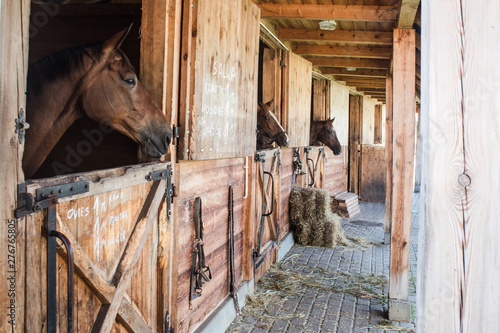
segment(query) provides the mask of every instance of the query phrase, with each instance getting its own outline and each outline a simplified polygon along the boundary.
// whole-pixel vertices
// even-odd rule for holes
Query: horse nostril
[[[165,143],[168,150],[168,147],[170,144],[172,136],[172,134],[168,133],[167,133],[165,137]]]

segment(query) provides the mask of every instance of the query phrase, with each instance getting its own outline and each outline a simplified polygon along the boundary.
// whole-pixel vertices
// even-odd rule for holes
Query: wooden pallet
[[[358,202],[358,195],[345,191],[337,191],[331,195],[332,199],[332,210],[337,211],[341,215],[345,217],[352,218],[360,213],[360,208]]]

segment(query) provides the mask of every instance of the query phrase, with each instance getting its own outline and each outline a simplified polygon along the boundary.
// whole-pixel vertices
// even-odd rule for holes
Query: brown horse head
[[[335,155],[340,155],[342,151],[341,145],[337,137],[336,132],[333,126],[334,118],[329,120],[323,121],[313,121],[311,125],[310,138],[310,143],[315,144],[321,142],[331,149]]]
[[[272,143],[275,142],[281,147],[286,147],[289,142],[288,136],[283,128],[275,116],[271,108],[272,102],[272,101],[266,103],[258,102],[257,127],[258,131],[257,140],[257,144],[258,148],[267,148],[271,147]]]
[[[170,125],[166,117],[148,93],[143,85],[138,79],[134,69],[126,55],[119,48],[131,28],[127,28],[103,43],[73,47],[42,59],[30,66],[28,80],[28,118],[31,128],[27,133],[25,153],[23,159],[23,166],[26,176],[30,177],[39,167],[65,131],[75,120],[85,115],[96,121],[110,126],[138,143],[145,154],[151,157],[157,158],[167,153],[172,135]]]

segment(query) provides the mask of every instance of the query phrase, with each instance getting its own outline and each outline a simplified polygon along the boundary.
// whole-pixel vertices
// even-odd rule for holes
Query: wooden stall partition
[[[155,332],[162,329],[165,318],[159,293],[158,252],[159,229],[169,224],[166,192],[170,185],[170,163],[157,163],[149,165],[131,167],[32,181],[27,184],[26,191],[39,201],[51,195],[59,197],[58,202],[51,208],[27,217],[25,222],[31,226],[27,236],[28,265],[26,272],[30,282],[26,287],[26,299],[31,300],[26,308],[26,331],[46,331],[51,321],[61,331],[66,331],[70,315],[69,306],[73,307],[73,320],[75,331],[86,332]],[[45,236],[47,228],[54,228],[65,237],[72,247],[75,268],[74,283],[68,285],[68,252],[64,246],[58,246],[54,276],[58,284],[49,282],[51,260],[47,248],[56,238]],[[68,287],[74,289],[74,298],[70,299]],[[54,306],[55,313],[49,309]]]
[[[344,146],[341,155],[335,156],[331,150],[325,147],[324,168],[324,183],[323,188],[328,191],[332,193],[343,190],[347,190],[348,178],[348,164],[345,162],[348,161],[348,150]]]
[[[262,76],[262,93],[261,100],[264,104],[273,101],[274,112],[278,120],[281,121],[281,95],[282,73],[281,67],[282,53],[282,49],[273,49],[265,47],[263,51]]]
[[[178,159],[204,160],[209,159],[251,156],[255,150],[255,134],[256,124],[259,32],[260,9],[249,0],[227,1],[219,0],[209,1],[184,1],[182,41],[181,79],[180,100],[180,137],[178,151]]]
[[[329,119],[330,111],[330,81],[322,79],[313,79],[312,94],[312,120],[316,121],[321,120],[325,120]]]
[[[363,103],[364,101],[363,96],[355,95],[350,95],[349,110],[349,180],[348,184],[349,192],[359,194],[359,184],[360,162],[359,153],[360,155],[361,141],[361,136],[363,125],[362,118],[363,120]]]
[[[245,219],[250,216],[249,209],[253,203],[251,195],[247,191],[245,199],[245,164],[246,158],[236,158],[205,161],[184,161],[179,163],[180,182],[178,189],[179,211],[177,261],[178,259],[177,294],[177,318],[173,325],[176,332],[192,332],[206,319],[229,294],[229,227],[228,223],[229,213],[229,187],[233,186],[234,211],[233,209],[234,225],[235,279],[238,286],[247,275],[244,271],[252,257],[247,253],[245,241],[248,223]],[[191,306],[189,301],[191,268],[193,255],[193,245],[195,240],[194,225],[194,202],[196,197],[200,197],[202,204],[202,218],[204,226],[204,248],[206,263],[211,269],[212,275],[212,280],[203,284],[203,290],[200,297],[193,300]]]
[[[361,150],[361,156],[362,160],[361,167],[360,192],[360,199],[365,201],[376,202],[385,202],[386,169],[385,152],[385,147],[381,145],[371,145],[363,144]]]
[[[282,109],[282,123],[290,139],[289,147],[296,147],[307,146],[309,143],[309,136],[311,116],[312,72],[312,64],[303,58],[289,51],[284,51],[283,57],[284,61]]]
[[[276,260],[281,233],[279,220],[281,215],[281,206],[280,193],[281,182],[280,167],[281,163],[280,150],[278,148],[269,150],[261,150],[257,151],[254,159],[256,172],[255,177],[255,196],[254,200],[255,206],[254,211],[255,211],[253,237],[254,240],[253,257],[255,273],[255,281],[258,281],[262,276]]]
[[[500,278],[498,255],[500,251],[499,235],[500,197],[500,143],[499,139],[500,118],[498,113],[500,102],[498,92],[500,69],[497,65],[500,48],[500,31],[497,23],[500,19],[500,2],[493,0],[478,2],[464,2],[455,0],[445,2],[425,1],[422,14],[423,23],[422,40],[422,109],[423,163],[418,273],[417,325],[420,332],[495,332],[500,326],[500,286],[497,282]],[[451,28],[442,29],[443,25]]]
[[[0,332],[26,332],[25,323],[25,269],[27,265],[25,254],[26,239],[29,224],[14,218],[14,210],[17,205],[16,193],[18,184],[23,182],[24,178],[21,168],[21,160],[23,152],[23,146],[16,131],[15,124],[21,110],[25,113],[26,107],[25,94],[28,57],[28,47],[30,0],[11,1],[1,0],[0,5],[0,64],[0,126],[0,144],[2,155],[0,166],[2,198],[0,205],[1,224],[0,229],[0,247],[3,253],[0,260],[0,277],[2,281],[0,285],[0,304],[3,311],[3,318],[0,322]]]

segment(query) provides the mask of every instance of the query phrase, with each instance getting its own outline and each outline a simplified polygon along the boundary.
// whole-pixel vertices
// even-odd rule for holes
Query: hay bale
[[[295,187],[290,196],[290,220],[295,233],[296,242],[302,245],[307,245],[333,247],[339,244],[348,246],[349,242],[345,235],[341,226],[341,221],[340,217],[332,212],[331,207],[331,197],[328,191],[322,190],[323,189]]]

